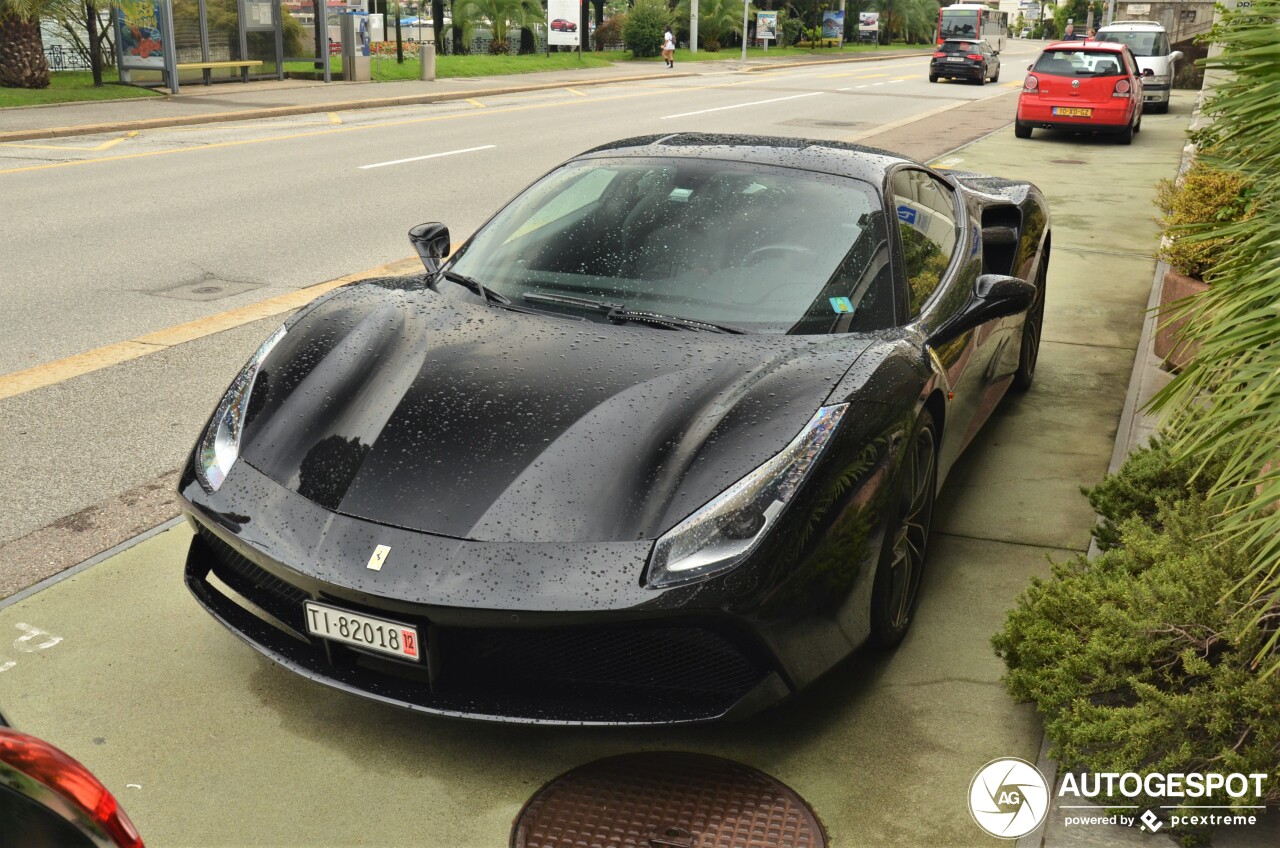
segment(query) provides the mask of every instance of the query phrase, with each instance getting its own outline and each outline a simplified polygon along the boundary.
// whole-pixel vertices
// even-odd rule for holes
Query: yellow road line
[[[0,375],[0,400],[81,376],[262,319],[293,311],[337,287],[363,279],[411,272],[418,260],[412,257],[234,309],[154,332],[126,341],[108,345],[21,371]]]
[[[485,104],[475,99],[467,98],[466,102],[478,108],[487,108]]]
[[[109,149],[128,139],[136,137],[140,131],[131,131],[121,136],[91,147],[60,145],[46,145],[28,144],[13,142],[4,144],[0,146],[29,149],[97,152]]]
[[[855,77],[859,79],[867,79],[890,76],[888,73],[864,74],[860,71],[845,72],[832,74],[819,75],[818,78],[823,79],[850,77]]]
[[[206,150],[304,138],[337,133],[356,132],[384,128],[471,117],[481,113],[470,111],[359,125],[346,125],[313,131],[250,139],[217,142],[201,145],[94,158],[64,161],[4,169],[0,169],[0,175],[78,166],[140,158],[202,151]],[[591,105],[609,101],[672,94],[671,88],[657,91],[644,91],[609,97],[590,98],[590,104],[585,99],[486,109],[484,114],[500,114],[564,106]],[[735,82],[692,87],[683,91],[711,90],[755,83],[754,78]]]
[[[327,114],[331,124],[342,124],[342,121],[337,112],[329,112]]]
[[[565,90],[580,97],[584,97],[588,96],[585,93],[578,90],[570,87],[566,87]]]

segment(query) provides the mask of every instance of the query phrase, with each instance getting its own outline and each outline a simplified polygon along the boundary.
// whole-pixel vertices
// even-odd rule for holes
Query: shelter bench
[[[230,61],[196,62],[179,62],[176,66],[178,71],[200,69],[203,73],[203,80],[205,85],[210,85],[212,81],[210,71],[214,69],[229,68],[240,68],[241,82],[248,82],[248,73],[251,68],[260,68],[263,64],[263,60],[234,60]]]

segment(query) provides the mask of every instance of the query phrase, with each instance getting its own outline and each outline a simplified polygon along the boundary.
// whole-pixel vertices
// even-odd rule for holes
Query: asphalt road
[[[0,204],[4,332],[0,334],[0,539],[0,597],[172,515],[169,474],[179,466],[213,404],[242,361],[281,318],[252,319],[254,305],[409,255],[405,230],[425,220],[445,221],[459,241],[530,180],[579,150],[621,137],[658,132],[696,131],[775,134],[871,143],[930,160],[1009,122],[1023,67],[1038,47],[1013,44],[1004,54],[1004,74],[994,86],[927,82],[927,61],[915,58],[851,65],[820,65],[749,74],[726,72],[663,80],[512,94],[487,99],[0,145],[0,196],[22,200]],[[36,375],[38,388],[26,391],[15,374]],[[185,325],[177,340],[154,341],[175,325]]]

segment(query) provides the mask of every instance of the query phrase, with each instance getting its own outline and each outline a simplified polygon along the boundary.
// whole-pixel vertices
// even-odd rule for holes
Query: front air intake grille
[[[665,705],[724,709],[736,702],[763,678],[763,668],[722,634],[698,626],[538,629],[455,629],[439,631],[442,683],[496,696],[553,701],[570,698],[605,705]]]
[[[201,525],[198,533],[214,555],[211,569],[220,579],[237,592],[284,622],[297,629],[302,629],[302,601],[309,597],[306,592],[269,573],[242,555],[227,543]]]

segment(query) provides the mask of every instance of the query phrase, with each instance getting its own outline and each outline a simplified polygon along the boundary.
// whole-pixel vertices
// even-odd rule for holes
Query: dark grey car
[[[998,54],[985,41],[969,39],[946,39],[932,55],[929,74],[929,82],[934,83],[943,78],[971,80],[981,85],[988,81],[995,82],[999,80],[1000,62]]]

